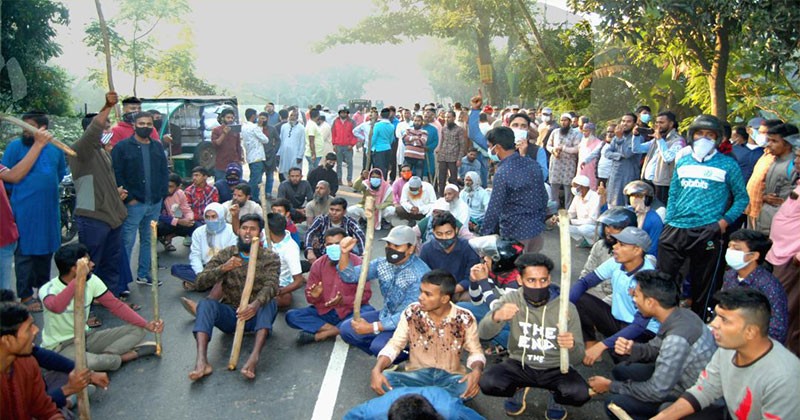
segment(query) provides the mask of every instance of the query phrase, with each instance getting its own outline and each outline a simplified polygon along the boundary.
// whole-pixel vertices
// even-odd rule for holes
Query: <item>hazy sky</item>
[[[236,86],[240,83],[255,82],[277,76],[313,74],[327,68],[351,65],[363,65],[377,70],[381,77],[366,84],[366,97],[383,100],[387,103],[403,104],[432,99],[432,92],[419,64],[419,54],[433,47],[433,42],[425,39],[400,45],[339,45],[320,54],[312,52],[312,45],[340,27],[351,27],[375,11],[372,0],[313,0],[301,2],[269,0],[227,0],[223,2],[208,0],[187,0],[192,10],[183,20],[192,27],[197,57],[196,65],[198,74],[212,83],[228,86]],[[58,28],[58,40],[63,49],[63,55],[54,61],[79,78],[85,76],[90,68],[104,68],[103,56],[94,57],[83,42],[86,26],[97,17],[93,0],[62,0],[70,11],[70,25],[66,28]],[[165,50],[176,41],[178,26],[161,23],[153,33],[159,40],[159,46]],[[130,93],[133,79],[116,70],[114,74],[117,90]],[[102,0],[103,10],[106,19],[116,16],[118,9],[115,0]],[[140,81],[139,96],[156,95],[160,90],[158,86]],[[564,0],[550,0],[550,4],[564,8]],[[232,89],[232,95],[241,94]]]

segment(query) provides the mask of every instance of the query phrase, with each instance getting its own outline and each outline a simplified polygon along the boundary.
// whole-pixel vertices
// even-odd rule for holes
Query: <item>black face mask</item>
[[[523,292],[526,302],[532,306],[536,307],[540,307],[546,304],[549,300],[550,294],[549,287],[541,288],[531,288],[523,286]]]
[[[151,127],[136,127],[135,129],[135,133],[138,137],[143,138],[149,138],[151,133],[152,133],[153,128]]]
[[[158,131],[160,131],[162,127],[163,123],[163,120],[154,120],[153,125],[154,123],[154,128]]]
[[[330,170],[335,166],[332,164],[326,164],[325,167],[326,169]]]
[[[122,120],[127,123],[132,124],[134,123],[134,117],[135,113],[133,112],[127,112],[129,113],[124,113],[122,116]]]
[[[405,253],[395,250],[387,246],[385,249],[386,260],[391,264],[397,264],[406,257]]]

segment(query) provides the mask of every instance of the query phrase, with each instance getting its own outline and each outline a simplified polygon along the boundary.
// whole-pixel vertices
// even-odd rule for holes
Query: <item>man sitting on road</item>
[[[306,178],[311,186],[318,186],[320,181],[326,181],[329,187],[329,195],[335,197],[338,191],[340,174],[339,176],[333,168],[337,163],[337,157],[335,153],[330,152],[326,154],[325,159],[320,166],[315,167],[309,172]]]
[[[430,207],[437,199],[434,188],[430,183],[422,181],[420,177],[414,176],[403,187],[400,199],[400,204],[396,206],[395,218],[409,222],[412,225],[426,216],[430,211]]]
[[[328,182],[324,180],[320,180],[315,185],[315,189],[313,199],[305,204],[306,225],[309,226],[314,222],[317,217],[328,213],[328,209],[333,199],[330,192],[330,186]]]
[[[365,235],[359,226],[357,221],[345,214],[347,203],[345,199],[340,196],[332,200],[327,213],[317,218],[310,226],[306,235],[305,243],[306,249],[306,258],[311,264],[318,258],[324,255],[326,247],[324,238],[324,234],[328,229],[336,227],[344,229],[347,236],[356,239],[357,243],[354,249],[355,255],[362,255],[364,251]]]
[[[288,175],[288,179],[280,183],[278,190],[277,197],[287,199],[293,207],[292,213],[297,216],[301,221],[305,219],[305,204],[313,199],[313,190],[308,181],[302,179],[302,169],[295,167],[289,170]]]
[[[291,217],[292,209],[290,202],[286,199],[276,199],[271,202],[271,212],[281,214],[286,219],[287,225],[286,229],[288,230],[292,239],[296,242],[298,246],[301,246],[301,239],[297,227]]]
[[[279,309],[290,308],[292,301],[292,292],[302,287],[305,281],[300,258],[300,250],[296,243],[294,242],[286,229],[286,220],[282,215],[275,213],[270,213],[267,217],[268,232],[270,240],[272,243],[272,251],[276,253],[280,258],[281,267],[279,279],[279,289],[275,299]]]
[[[551,283],[550,274],[554,266],[553,262],[543,254],[527,253],[517,258],[516,265],[520,274],[520,288],[502,296],[492,311],[479,322],[479,334],[482,339],[489,339],[497,335],[506,323],[510,324],[509,351],[510,357],[503,362],[489,367],[480,379],[480,388],[485,395],[510,397],[505,401],[505,410],[508,415],[515,416],[521,415],[526,409],[526,397],[531,387],[547,389],[551,394],[546,412],[546,419],[566,419],[568,413],[560,404],[581,406],[590,400],[588,384],[574,368],[570,367],[567,374],[562,374],[559,367],[561,348],[569,349],[570,365],[579,364],[584,348],[578,313],[574,305],[568,304],[568,332],[558,333],[559,289]]]
[[[456,283],[455,278],[447,271],[435,269],[424,275],[421,282],[418,302],[413,303],[404,310],[392,338],[380,352],[371,374],[371,387],[379,396],[396,387],[411,386],[432,386],[444,388],[455,398],[470,399],[479,392],[478,382],[486,362],[478,336],[476,318],[468,311],[453,304],[452,299]],[[408,345],[409,360],[403,372],[383,372]],[[462,350],[468,352],[467,365],[470,369],[469,374],[461,363]]]
[[[403,310],[410,304],[417,300],[419,287],[422,276],[430,270],[428,266],[414,254],[416,237],[409,226],[400,226],[392,229],[383,240],[387,243],[385,250],[386,258],[376,258],[369,262],[367,280],[377,279],[384,299],[384,307],[381,311],[362,312],[359,320],[349,318],[340,325],[341,335],[343,340],[371,355],[377,355],[389,340],[399,321]],[[361,266],[355,266],[350,263],[350,253],[358,242],[356,238],[348,237],[340,241],[341,253],[338,269],[341,278],[344,282],[354,284],[358,282]],[[402,354],[394,363],[399,363],[406,359]]]
[[[306,299],[311,306],[300,309],[291,309],[286,314],[286,322],[290,327],[301,330],[298,337],[298,343],[302,345],[317,341],[322,341],[338,336],[341,323],[352,314],[355,300],[357,285],[343,282],[336,268],[341,258],[341,252],[340,242],[348,236],[346,231],[338,226],[326,230],[324,235],[325,253],[314,261],[310,270],[305,290]],[[372,293],[368,282],[363,292],[361,311],[366,312],[371,312],[376,310],[368,304]],[[351,251],[349,258],[356,265],[361,264],[361,258]]]
[[[255,214],[262,215],[262,208],[256,202],[251,200],[252,195],[252,191],[247,183],[242,182],[234,187],[232,199],[223,203],[226,213],[226,222],[232,225],[235,234],[238,230],[238,219],[248,214]]]
[[[74,339],[74,307],[75,279],[81,276],[86,276],[85,303],[87,320],[90,305],[95,300],[127,324],[114,328],[97,330],[86,336],[86,352],[87,366],[90,370],[105,371],[114,371],[120,368],[121,364],[156,352],[155,342],[143,342],[146,332],[158,333],[163,331],[163,321],[147,321],[113,295],[98,277],[89,274],[94,265],[91,261],[86,265],[81,259],[89,255],[87,247],[79,243],[72,243],[62,246],[56,253],[54,258],[59,274],[43,286],[38,293],[43,296],[44,312],[44,327],[42,333],[42,346],[73,359],[75,350]]]
[[[634,418],[649,418],[657,414],[662,403],[674,401],[696,382],[700,372],[704,369],[716,349],[716,345],[710,331],[698,316],[688,309],[678,307],[679,297],[677,286],[669,275],[652,270],[638,272],[635,276],[636,282],[633,297],[637,307],[644,317],[654,317],[661,325],[656,338],[647,343],[639,343],[623,338],[616,339],[614,351],[624,357],[625,363],[617,365],[612,371],[613,379],[597,376],[589,378],[589,385],[597,393],[610,393],[606,401],[618,405]],[[607,411],[610,419],[617,418]]]
[[[264,226],[264,222],[260,215],[250,214],[242,217],[237,244],[222,250],[208,262],[204,269],[197,277],[197,289],[207,289],[218,283],[221,284],[222,300],[204,298],[197,306],[193,331],[197,346],[196,366],[189,374],[189,378],[194,381],[211,374],[213,370],[207,359],[208,346],[214,326],[229,334],[234,332],[239,319],[246,321],[245,331],[256,331],[256,336],[253,350],[240,372],[246,379],[254,379],[260,353],[265,343],[277,313],[277,304],[273,298],[277,295],[279,288],[280,259],[276,254],[263,248],[259,248],[250,304],[241,312],[237,309],[240,302],[246,279],[248,261],[250,257],[251,241],[258,241]]]
[[[446,212],[433,218],[433,236],[421,246],[420,258],[432,269],[441,269],[453,275],[458,281],[455,289],[454,300],[458,301],[460,296],[469,288],[469,268],[480,262],[479,257],[469,244],[468,240],[457,237],[458,230],[456,219],[452,214]]]
[[[221,203],[210,203],[205,208],[204,219],[205,223],[193,231],[188,264],[174,264],[171,269],[171,275],[183,280],[185,290],[194,290],[196,277],[203,269],[206,264],[221,250],[236,244],[237,237],[230,225],[225,222],[226,211]]]

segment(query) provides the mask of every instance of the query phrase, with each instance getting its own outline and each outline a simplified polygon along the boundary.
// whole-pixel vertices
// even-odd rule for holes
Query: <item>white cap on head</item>
[[[572,115],[568,113],[563,113],[562,115],[561,113],[560,119],[562,119],[566,118],[572,120]]]
[[[590,187],[590,182],[589,178],[585,175],[579,175],[574,178],[573,177],[572,183],[575,184],[586,187]]]
[[[455,191],[457,194],[459,191],[459,189],[457,185],[450,183],[449,183],[445,185],[444,191],[451,190]]]

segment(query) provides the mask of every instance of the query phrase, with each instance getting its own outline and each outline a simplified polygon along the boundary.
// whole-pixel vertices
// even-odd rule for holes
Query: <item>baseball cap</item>
[[[416,244],[416,235],[411,227],[407,226],[399,226],[392,228],[388,235],[380,240],[399,246],[407,244]]]
[[[747,126],[755,130],[758,130],[761,124],[765,121],[763,118],[759,117],[755,117],[755,118],[750,119],[747,124]]]
[[[488,105],[484,107],[482,111],[483,113],[492,114],[494,110],[493,109],[491,106]]]
[[[610,235],[623,244],[630,244],[641,248],[646,251],[651,247],[651,240],[648,234],[643,230],[636,227],[629,226],[624,228],[620,233]]]
[[[542,110],[542,114],[552,115],[553,111],[552,112],[552,108],[548,107],[544,107]]]

